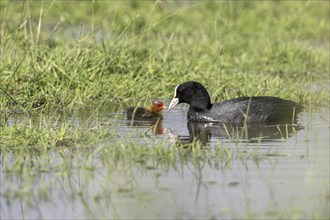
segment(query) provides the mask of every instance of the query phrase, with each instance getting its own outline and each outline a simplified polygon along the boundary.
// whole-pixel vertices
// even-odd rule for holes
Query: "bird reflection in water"
[[[134,121],[132,120],[127,123],[127,126],[147,127],[148,128],[145,133],[147,133],[150,131],[155,135],[160,135],[164,134],[166,129],[163,127],[161,118],[156,119],[158,120],[140,120]]]
[[[247,124],[243,126],[205,122],[188,122],[187,127],[189,132],[189,136],[182,136],[176,135],[172,130],[168,131],[172,141],[178,146],[190,146],[188,145],[197,141],[203,145],[205,145],[210,142],[211,138],[226,140],[228,140],[231,142],[247,142],[251,143],[256,142],[274,142],[289,138],[295,134],[295,133],[300,130],[304,127],[295,123],[285,124],[275,124],[271,125],[259,124]]]

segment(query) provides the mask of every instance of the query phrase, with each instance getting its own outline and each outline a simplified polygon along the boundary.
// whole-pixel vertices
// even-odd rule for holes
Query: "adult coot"
[[[162,118],[162,111],[165,107],[165,106],[162,101],[156,100],[152,102],[152,105],[146,108],[142,107],[131,107],[127,109],[126,110],[127,119],[130,120],[132,119],[137,120],[157,120],[158,118]]]
[[[177,85],[174,92],[174,97],[169,106],[169,110],[173,109],[178,103],[186,103],[190,105],[187,117],[189,121],[219,122],[229,124],[243,124],[243,122],[272,124],[284,122],[288,123],[292,122],[295,117],[304,107],[292,101],[270,96],[244,97],[237,98],[213,104],[211,103],[209,93],[203,85],[194,81],[189,81],[184,83]]]

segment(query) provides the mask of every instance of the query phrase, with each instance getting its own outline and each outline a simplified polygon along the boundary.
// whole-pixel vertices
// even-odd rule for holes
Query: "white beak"
[[[169,105],[169,110],[173,109],[179,102],[179,99],[177,98],[173,98]]]

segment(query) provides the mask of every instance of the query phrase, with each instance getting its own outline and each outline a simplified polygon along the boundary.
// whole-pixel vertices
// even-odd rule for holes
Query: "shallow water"
[[[329,185],[329,109],[323,109],[317,113],[301,113],[295,125],[287,126],[250,127],[245,130],[209,124],[188,125],[186,119],[186,106],[164,112],[164,119],[154,130],[149,128],[155,122],[133,122],[125,120],[125,114],[108,113],[105,109],[97,116],[98,123],[111,124],[115,123],[114,129],[119,132],[118,140],[127,139],[145,143],[159,142],[176,151],[180,147],[187,147],[185,157],[180,156],[170,165],[163,161],[154,161],[123,163],[109,163],[101,156],[91,158],[93,166],[89,167],[78,166],[82,161],[91,159],[81,152],[74,154],[66,172],[60,172],[59,164],[63,165],[62,158],[58,153],[49,152],[51,166],[46,170],[33,169],[34,164],[29,165],[32,169],[27,172],[15,172],[10,159],[1,160],[1,218],[28,218],[74,219],[89,218],[144,219],[151,218],[203,219],[242,218],[328,218],[330,194]],[[224,149],[230,151],[230,159],[224,160],[211,157],[205,159],[206,153],[215,149]],[[197,160],[189,146],[193,140],[200,142],[205,149]],[[73,119],[71,124],[78,126],[88,118],[88,110]],[[29,185],[25,187],[26,181],[33,181]],[[11,155],[4,155],[8,158],[15,157]],[[24,120],[12,120],[11,123]],[[108,144],[103,142],[99,146]]]

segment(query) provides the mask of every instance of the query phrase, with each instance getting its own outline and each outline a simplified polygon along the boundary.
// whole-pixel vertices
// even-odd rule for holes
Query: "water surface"
[[[251,127],[247,129],[224,127],[214,124],[188,124],[186,118],[187,109],[184,107],[164,112],[164,118],[154,129],[150,128],[155,122],[127,121],[124,114],[110,113],[106,109],[100,112],[93,123],[103,125],[115,130],[117,136],[101,142],[89,152],[79,151],[70,154],[71,159],[62,157],[58,152],[49,150],[49,159],[40,159],[40,164],[45,163],[47,169],[40,170],[38,165],[27,162],[27,168],[16,172],[13,166],[15,156],[10,154],[2,155],[0,171],[1,177],[1,219],[33,219],[37,218],[52,219],[114,218],[119,219],[138,219],[159,218],[176,219],[271,218],[329,218],[329,109],[323,109],[317,113],[302,112],[294,125]],[[107,148],[115,146],[114,141],[125,148],[124,143],[138,142],[151,148],[164,148],[174,152],[175,157],[164,158],[160,157],[153,158],[147,155],[139,160],[118,156],[118,161],[114,161],[116,157],[107,158]],[[83,124],[90,115],[89,111],[85,111],[69,119],[74,127]],[[8,123],[24,123],[25,119],[15,119]],[[198,141],[201,149],[196,155],[194,147]],[[98,148],[104,150],[105,154],[98,154]],[[90,162],[91,166],[85,166],[86,161]]]

